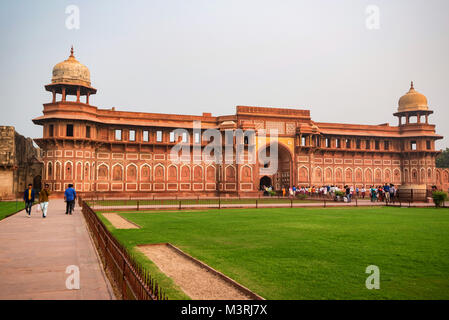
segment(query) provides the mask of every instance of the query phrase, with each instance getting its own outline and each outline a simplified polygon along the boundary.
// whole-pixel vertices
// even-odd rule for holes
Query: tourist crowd
[[[303,195],[311,197],[325,197],[337,200],[343,200],[349,202],[356,197],[360,199],[369,199],[373,202],[382,201],[394,201],[398,195],[397,188],[392,184],[385,183],[384,185],[373,186],[351,186],[347,185],[340,187],[335,185],[315,186],[294,186],[287,188],[283,187],[281,191],[283,197],[295,197],[299,195]],[[273,186],[265,187],[265,191],[270,195],[273,191]]]

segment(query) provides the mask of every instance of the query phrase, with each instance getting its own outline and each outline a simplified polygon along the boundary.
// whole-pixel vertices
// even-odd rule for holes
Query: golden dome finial
[[[422,94],[418,92],[414,89],[414,84],[412,80],[411,82],[411,86],[409,91],[399,99],[398,108],[398,112],[411,111],[424,111],[428,110],[428,105],[427,98]]]
[[[90,86],[90,74],[89,69],[78,61],[76,59],[74,56],[74,50],[72,44],[70,51],[70,56],[65,61],[61,62],[54,66],[52,74],[52,83],[61,83],[74,84],[86,86]]]

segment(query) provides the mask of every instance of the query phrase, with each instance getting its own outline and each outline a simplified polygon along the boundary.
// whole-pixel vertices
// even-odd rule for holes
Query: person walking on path
[[[383,188],[382,186],[378,186],[377,192],[378,196],[378,201],[381,202],[383,201],[384,196],[383,192]]]
[[[345,188],[345,193],[347,200],[348,203],[351,202],[351,196],[352,196],[351,192],[350,187],[346,185],[344,188]]]
[[[371,198],[371,202],[375,202],[377,201],[377,197],[376,192],[377,192],[374,186],[371,186],[370,191]]]
[[[385,197],[385,201],[388,202],[390,202],[390,186],[386,183],[385,182],[383,189]]]
[[[24,196],[23,196],[25,204],[25,208],[26,212],[28,215],[28,217],[30,217],[32,209],[32,206],[35,200],[35,191],[32,187],[32,184],[29,184],[27,189],[24,192]]]
[[[394,184],[390,184],[390,201],[394,202],[395,200],[395,196],[396,190]]]
[[[45,184],[44,189],[40,191],[39,196],[39,200],[43,218],[46,218],[49,201],[50,192],[49,189],[49,185],[47,184]]]
[[[292,198],[293,198],[293,193],[294,195],[293,189],[291,186],[289,189],[289,197]]]
[[[74,188],[73,189],[73,184],[69,184],[67,189],[65,191],[64,195],[64,199],[66,202],[66,214],[68,214],[72,215],[72,213],[74,209],[76,197],[76,192]]]

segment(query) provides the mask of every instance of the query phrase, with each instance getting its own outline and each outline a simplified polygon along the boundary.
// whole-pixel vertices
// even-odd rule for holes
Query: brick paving
[[[31,218],[28,218],[26,212],[22,211],[10,217],[0,221],[0,299],[28,300],[33,299],[54,300],[90,300],[94,299],[103,300],[115,299],[107,279],[106,279],[79,207],[75,208],[73,215],[65,215],[65,203],[60,199],[50,200],[47,218],[42,219],[42,213],[37,211],[35,205],[32,210]],[[66,279],[71,275],[66,273],[66,268],[71,265],[78,266],[80,271],[80,289],[70,290],[66,288]]]

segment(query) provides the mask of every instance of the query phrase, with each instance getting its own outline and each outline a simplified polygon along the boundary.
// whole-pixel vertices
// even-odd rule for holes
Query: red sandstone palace
[[[387,182],[399,185],[413,184],[428,187],[435,185],[446,190],[449,186],[449,171],[435,167],[435,159],[439,152],[435,150],[435,141],[443,138],[435,133],[435,126],[429,123],[429,115],[433,113],[428,107],[426,97],[415,90],[412,83],[410,90],[400,98],[397,113],[399,126],[326,123],[312,121],[308,110],[281,109],[277,108],[237,106],[235,115],[215,116],[204,112],[202,116],[127,112],[110,109],[100,109],[89,104],[89,97],[98,91],[91,86],[89,69],[74,58],[73,47],[69,58],[54,67],[51,84],[46,85],[45,89],[52,93],[52,102],[44,104],[43,115],[33,120],[34,124],[43,125],[43,137],[34,141],[43,149],[44,172],[43,179],[56,192],[63,191],[71,182],[79,192],[89,192],[139,194],[146,193],[219,195],[253,195],[258,193],[261,184],[272,184],[276,190],[285,186],[328,185],[348,185],[360,186],[377,185]],[[248,144],[255,148],[257,156],[262,148],[270,148],[270,144],[278,143],[278,172],[268,176],[260,174],[258,160],[251,164],[229,163],[205,163],[202,158],[191,162],[174,163],[170,156],[170,150],[177,142],[171,133],[174,129],[183,128],[188,130],[190,137],[186,141],[191,144],[196,138],[193,133],[193,121],[200,121],[202,130],[216,129],[223,133],[227,130],[254,130],[256,138],[251,141],[234,139],[233,144],[244,143],[244,157],[248,156]],[[275,128],[279,133],[276,143],[260,135]],[[77,97],[72,101],[67,101],[68,96]],[[202,149],[208,141],[201,141]]]

